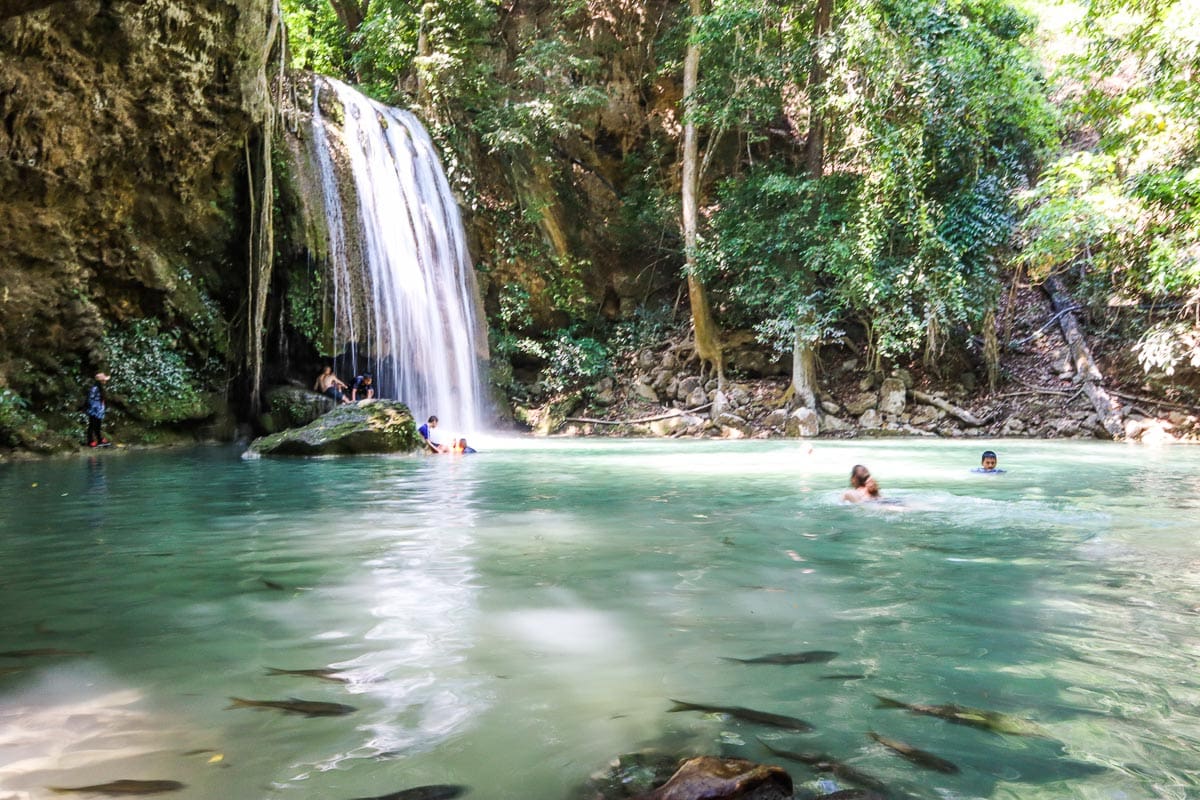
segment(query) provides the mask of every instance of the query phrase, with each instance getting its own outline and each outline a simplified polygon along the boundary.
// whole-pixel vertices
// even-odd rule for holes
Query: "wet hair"
[[[870,476],[869,470],[864,465],[858,464],[852,468],[850,475],[850,486],[855,489],[861,488]]]
[[[994,451],[988,450],[982,453],[981,460],[985,460],[990,458],[998,460],[997,454]]]
[[[432,415],[428,418],[427,422],[431,424],[434,423],[438,422],[438,418],[436,415]]]
[[[866,489],[867,493],[870,497],[878,497],[880,493],[879,487],[876,481],[873,478],[869,477],[863,481],[863,488]]]

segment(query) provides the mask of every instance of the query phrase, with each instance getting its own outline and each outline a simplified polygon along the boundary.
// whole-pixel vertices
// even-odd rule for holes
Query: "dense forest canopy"
[[[579,0],[437,2],[286,0],[293,64],[357,81],[382,100],[421,106],[443,135],[451,162],[467,165],[488,157],[531,166],[510,170],[509,181],[560,187],[579,166],[604,174],[620,201],[618,241],[656,242],[663,254],[623,247],[627,254],[685,265],[679,218],[680,125],[694,121],[700,135],[700,230],[694,272],[708,289],[719,327],[749,329],[780,353],[854,336],[864,343],[874,366],[922,358],[928,367],[996,325],[997,305],[1015,270],[1037,281],[1060,272],[1079,284],[1096,316],[1126,308],[1114,333],[1137,342],[1130,352],[1148,369],[1167,373],[1200,367],[1195,324],[1197,279],[1196,2],[1013,3],[1002,0],[848,0],[589,3]],[[613,339],[582,292],[592,257],[567,230],[563,252],[556,251],[546,201],[521,186],[498,198],[469,176],[461,176],[477,215],[518,207],[521,213],[495,225],[495,248],[476,257],[503,281],[490,306],[497,356],[539,356],[555,375],[550,388],[593,376]],[[632,93],[642,114],[618,131],[602,118],[619,92]],[[700,51],[697,92],[685,111],[680,95],[683,64],[689,45]],[[555,315],[535,327],[526,307],[529,292],[551,285]],[[553,367],[545,359],[580,341],[587,345]],[[504,260],[542,272],[537,287]]]

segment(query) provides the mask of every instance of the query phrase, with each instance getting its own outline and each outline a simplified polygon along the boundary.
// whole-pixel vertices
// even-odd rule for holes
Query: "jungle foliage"
[[[1169,384],[1173,376],[1197,385],[1200,374],[1200,158],[1200,142],[1196,122],[1200,109],[1200,3],[1195,0],[1110,2],[1098,0],[1086,6],[1075,26],[1082,45],[1063,60],[1064,107],[1083,145],[1068,148],[1044,169],[1036,186],[1023,194],[1022,248],[1016,262],[1037,280],[1056,273],[1076,281],[1097,317],[1122,317],[1121,338],[1134,340],[1133,351],[1145,371]]]
[[[1052,84],[1041,73],[1048,44],[1037,16],[1052,5],[1012,0],[706,0],[697,19],[685,2],[600,3],[583,0],[442,0],[438,2],[285,0],[294,63],[358,82],[382,100],[420,105],[448,148],[449,170],[475,215],[494,231],[495,252],[480,256],[495,278],[488,311],[498,354],[542,363],[547,390],[595,378],[616,334],[573,282],[592,254],[551,248],[553,191],[572,168],[592,169],[605,156],[595,120],[609,98],[621,41],[592,35],[603,23],[618,32],[641,24],[652,36],[633,75],[647,119],[631,121],[612,186],[622,203],[612,223],[621,250],[643,255],[650,241],[682,268],[678,212],[679,127],[647,121],[665,111],[651,100],[677,89],[688,43],[701,50],[698,93],[690,114],[702,138],[700,255],[696,268],[709,288],[720,327],[748,327],[782,352],[797,332],[813,344],[835,340],[850,330],[865,341],[874,366],[920,357],[935,365],[949,343],[966,343],[994,313],[1011,265],[1037,279],[1072,269],[1096,303],[1153,304],[1153,318],[1143,315],[1139,354],[1147,368],[1200,367],[1195,318],[1200,299],[1196,118],[1200,36],[1196,0],[1051,4],[1081,10],[1076,25],[1056,34],[1081,43]],[[537,326],[510,307],[520,293],[555,306],[555,324]],[[507,192],[483,184],[470,171],[489,159],[506,166]],[[823,158],[813,172],[814,146]]]

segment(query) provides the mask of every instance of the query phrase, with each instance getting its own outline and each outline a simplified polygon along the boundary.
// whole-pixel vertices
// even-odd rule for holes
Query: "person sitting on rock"
[[[446,453],[450,451],[450,447],[438,443],[432,439],[432,431],[438,426],[438,417],[432,414],[428,419],[427,423],[420,426],[418,430],[430,451],[436,453]]]
[[[342,391],[348,387],[334,374],[332,366],[325,366],[323,370],[314,383],[314,390],[326,395],[335,401],[347,405],[351,400]]]

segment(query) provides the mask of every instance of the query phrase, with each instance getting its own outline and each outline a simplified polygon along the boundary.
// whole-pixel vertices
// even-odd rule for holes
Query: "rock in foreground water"
[[[743,759],[706,756],[687,760],[666,784],[646,794],[640,795],[636,800],[783,800],[792,797],[793,787],[789,774],[778,766],[757,764]]]
[[[424,444],[418,432],[410,410],[402,403],[384,400],[365,400],[356,404],[342,405],[301,428],[290,429],[257,439],[251,443],[248,452],[252,454],[292,456],[344,455],[414,452],[424,450]]]

